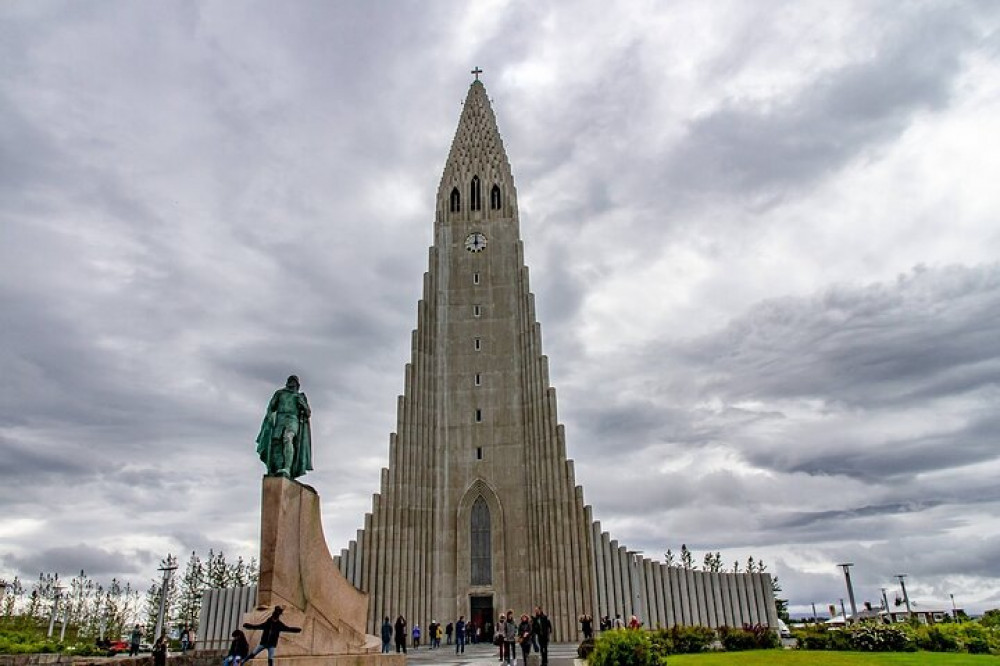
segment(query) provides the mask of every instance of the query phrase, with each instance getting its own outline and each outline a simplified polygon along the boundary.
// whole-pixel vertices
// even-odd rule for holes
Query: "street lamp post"
[[[950,597],[953,611],[952,618],[954,621],[958,621],[957,610],[953,593],[948,594]]]
[[[844,573],[847,589],[852,611],[852,620],[856,620],[857,612],[856,603],[850,573],[850,569],[853,565],[853,563],[843,563],[836,565],[841,567]],[[845,619],[845,625],[846,623],[846,617]]]
[[[907,574],[897,574],[896,576],[899,581],[903,595],[904,600],[907,611],[908,617],[912,617],[912,611],[910,602],[905,585],[905,581],[904,580]]]
[[[162,634],[165,613],[167,590],[170,579],[173,571],[177,569],[177,565],[170,564],[157,569],[163,572],[163,580],[161,590],[158,614],[154,635],[154,641],[158,639]]]
[[[52,638],[55,620],[57,613],[63,587],[58,585],[54,587],[54,592],[53,603],[50,615],[50,620],[47,633],[47,638]]]
[[[887,588],[881,586],[880,590],[881,592],[883,609],[886,614],[886,618],[888,619],[890,613],[888,604],[887,595]]]

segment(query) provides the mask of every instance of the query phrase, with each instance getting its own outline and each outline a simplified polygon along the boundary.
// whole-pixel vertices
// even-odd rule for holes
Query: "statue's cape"
[[[292,478],[297,478],[312,470],[311,453],[311,431],[309,419],[304,417],[300,414],[298,421],[298,432],[293,463],[290,471]],[[270,463],[270,455],[276,412],[269,410],[263,419],[259,433],[256,439],[258,456],[267,467]]]

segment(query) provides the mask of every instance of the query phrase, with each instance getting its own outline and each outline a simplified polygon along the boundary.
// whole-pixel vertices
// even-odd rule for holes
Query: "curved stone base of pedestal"
[[[283,608],[281,621],[288,626],[302,628],[301,633],[282,633],[276,653],[277,666],[403,666],[406,657],[380,653],[380,638],[365,632],[368,606],[367,595],[356,589],[341,573],[329,553],[321,524],[319,495],[311,487],[282,477],[265,477],[263,481],[260,564],[257,607],[242,618],[244,623],[259,624],[269,617],[275,605]],[[247,636],[252,648],[260,641],[260,631],[248,631]],[[263,655],[254,659],[266,664]]]

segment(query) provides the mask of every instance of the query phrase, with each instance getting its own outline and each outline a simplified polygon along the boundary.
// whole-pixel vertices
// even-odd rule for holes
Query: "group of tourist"
[[[552,633],[552,624],[540,607],[536,607],[533,617],[523,613],[518,620],[511,609],[506,614],[501,616],[498,622],[494,636],[494,643],[500,647],[500,661],[512,666],[516,663],[517,646],[520,646],[524,666],[528,664],[528,657],[533,649],[540,653],[542,666],[547,666],[548,660],[548,646]]]
[[[447,644],[451,646],[453,635],[456,654],[464,653],[466,644],[478,642],[492,632],[493,642],[500,650],[500,661],[512,666],[516,661],[516,646],[520,646],[525,665],[532,649],[540,653],[542,666],[547,666],[548,645],[552,632],[551,622],[540,607],[536,607],[533,615],[523,614],[516,620],[512,610],[501,616],[495,627],[486,621],[480,626],[471,621],[466,621],[463,614],[453,623],[448,623],[444,628],[436,621],[432,621],[429,627],[429,644],[432,649],[440,647],[442,637],[447,637]],[[406,619],[400,614],[394,623],[386,615],[381,626],[382,653],[389,653],[394,643],[396,653],[406,653],[408,639],[412,639],[412,648],[419,648],[421,633],[419,624],[414,624],[409,633]]]
[[[613,621],[607,614],[601,618],[599,627],[602,632],[614,629],[622,629],[626,628],[635,629],[641,628],[643,625],[636,615],[631,616],[627,624],[622,619],[620,614],[616,614]],[[586,638],[586,632],[584,631]]]
[[[251,660],[258,654],[266,650],[268,655],[268,666],[273,666],[274,657],[280,634],[284,632],[293,633],[301,633],[301,628],[285,625],[280,619],[283,612],[282,606],[276,606],[271,614],[264,622],[256,624],[244,623],[243,628],[253,630],[261,630],[262,634],[258,646],[251,652],[245,633],[239,629],[234,630],[231,635],[232,639],[229,651],[223,662],[223,666],[239,666],[243,662]]]

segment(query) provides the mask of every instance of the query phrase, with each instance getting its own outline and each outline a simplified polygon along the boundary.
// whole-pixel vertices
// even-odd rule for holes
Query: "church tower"
[[[405,616],[410,625],[453,621],[462,615],[480,625],[510,608],[518,615],[540,605],[552,620],[555,640],[576,640],[578,615],[641,615],[648,626],[678,624],[722,625],[729,600],[710,603],[711,584],[675,575],[672,589],[669,568],[632,553],[601,531],[576,484],[572,460],[567,459],[563,427],[558,424],[555,391],[551,388],[520,238],[516,191],[509,163],[485,87],[477,78],[470,86],[437,192],[434,234],[402,395],[398,400],[396,432],[390,436],[389,466],[382,470],[380,488],[355,540],[336,559],[342,573],[369,597],[369,631],[377,634],[383,617]],[[745,616],[738,611],[756,598],[744,588],[735,613],[728,616],[730,626]]]

